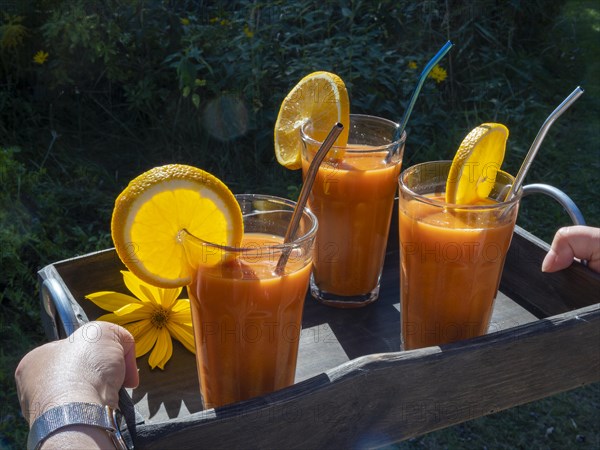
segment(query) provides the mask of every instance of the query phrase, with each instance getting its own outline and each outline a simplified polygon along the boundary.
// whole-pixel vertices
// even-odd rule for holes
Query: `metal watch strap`
[[[54,407],[45,412],[35,420],[31,428],[28,436],[27,445],[27,450],[37,450],[46,439],[51,435],[62,428],[74,425],[87,425],[97,427],[106,430],[118,450],[128,450],[120,431],[120,412],[108,406],[93,403],[75,402]]]

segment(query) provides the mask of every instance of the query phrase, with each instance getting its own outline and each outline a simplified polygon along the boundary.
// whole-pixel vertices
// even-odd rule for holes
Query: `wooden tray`
[[[137,412],[137,425],[131,431],[138,449],[269,448],[374,447],[392,443],[558,393],[600,380],[600,297],[600,276],[578,263],[554,275],[540,272],[541,262],[549,246],[522,229],[516,228],[508,256],[489,332],[486,336],[440,347],[400,352],[399,283],[399,263],[397,231],[392,224],[379,301],[365,308],[356,310],[338,310],[321,305],[308,295],[305,304],[299,359],[295,385],[268,395],[216,409],[202,411],[194,357],[175,341],[174,355],[164,371],[149,369],[146,357],[138,359],[141,380],[140,387],[129,391]],[[104,313],[83,297],[89,293],[100,290],[127,292],[119,272],[123,267],[113,249],[50,264],[38,272],[42,288],[43,321],[49,338],[65,337],[65,331]]]

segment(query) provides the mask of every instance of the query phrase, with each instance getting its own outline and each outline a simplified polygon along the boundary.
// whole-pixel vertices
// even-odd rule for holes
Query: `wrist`
[[[39,445],[39,450],[63,449],[111,449],[115,449],[115,445],[112,439],[106,431],[94,426],[84,425],[71,425],[61,429],[50,435]]]

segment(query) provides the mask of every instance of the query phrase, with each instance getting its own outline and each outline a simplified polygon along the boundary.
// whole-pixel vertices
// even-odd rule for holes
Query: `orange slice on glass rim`
[[[337,122],[343,123],[344,129],[333,145],[343,147],[347,144],[350,115],[349,97],[344,83],[340,77],[329,72],[319,71],[306,76],[290,91],[282,102],[274,128],[274,138],[275,154],[278,162],[286,168],[295,170],[301,168],[301,145],[300,128],[307,120],[311,120],[315,139],[322,142]]]
[[[164,288],[174,288],[191,283],[195,268],[178,235],[184,229],[198,238],[215,244],[233,246],[240,244],[243,234],[242,212],[234,196],[224,183],[212,175],[200,169],[186,165],[172,164],[153,168],[132,180],[115,201],[111,224],[111,232],[117,253],[127,268],[139,278],[153,285]],[[216,264],[222,256],[215,253],[204,260],[205,264]]]
[[[447,203],[460,204],[476,204],[488,197],[495,183],[496,174],[503,162],[509,132],[505,125],[495,123],[484,123],[474,129],[465,137],[453,159],[446,183],[446,190],[445,199]]]

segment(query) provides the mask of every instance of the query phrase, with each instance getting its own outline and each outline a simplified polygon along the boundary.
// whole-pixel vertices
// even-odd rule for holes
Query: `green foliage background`
[[[272,130],[282,98],[301,77],[317,69],[339,73],[349,89],[352,110],[399,120],[424,65],[448,38],[457,45],[440,64],[449,74],[442,82],[427,80],[409,123],[404,166],[432,159],[451,158],[464,135],[479,123],[494,121],[506,124],[511,132],[504,169],[515,173],[546,116],[579,84],[587,93],[552,127],[527,181],[551,183],[567,192],[581,208],[590,224],[600,226],[600,205],[594,192],[600,171],[599,57],[600,7],[592,0],[469,1],[451,0],[400,1],[300,0],[295,1],[89,0],[3,0],[0,18],[0,271],[0,386],[0,446],[20,448],[26,436],[26,425],[19,415],[12,372],[23,353],[44,339],[39,320],[36,270],[56,260],[111,246],[109,224],[114,198],[132,177],[156,165],[177,161],[202,167],[225,181],[235,193],[253,191],[295,197],[301,176],[277,165],[273,155]],[[490,416],[403,445],[437,447],[499,446],[505,428],[519,429],[507,447],[558,447],[599,445],[600,430],[590,417],[600,401],[598,385],[533,404],[530,409]],[[518,223],[549,242],[556,229],[569,221],[559,206],[537,196],[524,200]],[[39,50],[49,54],[41,65],[32,60]]]

